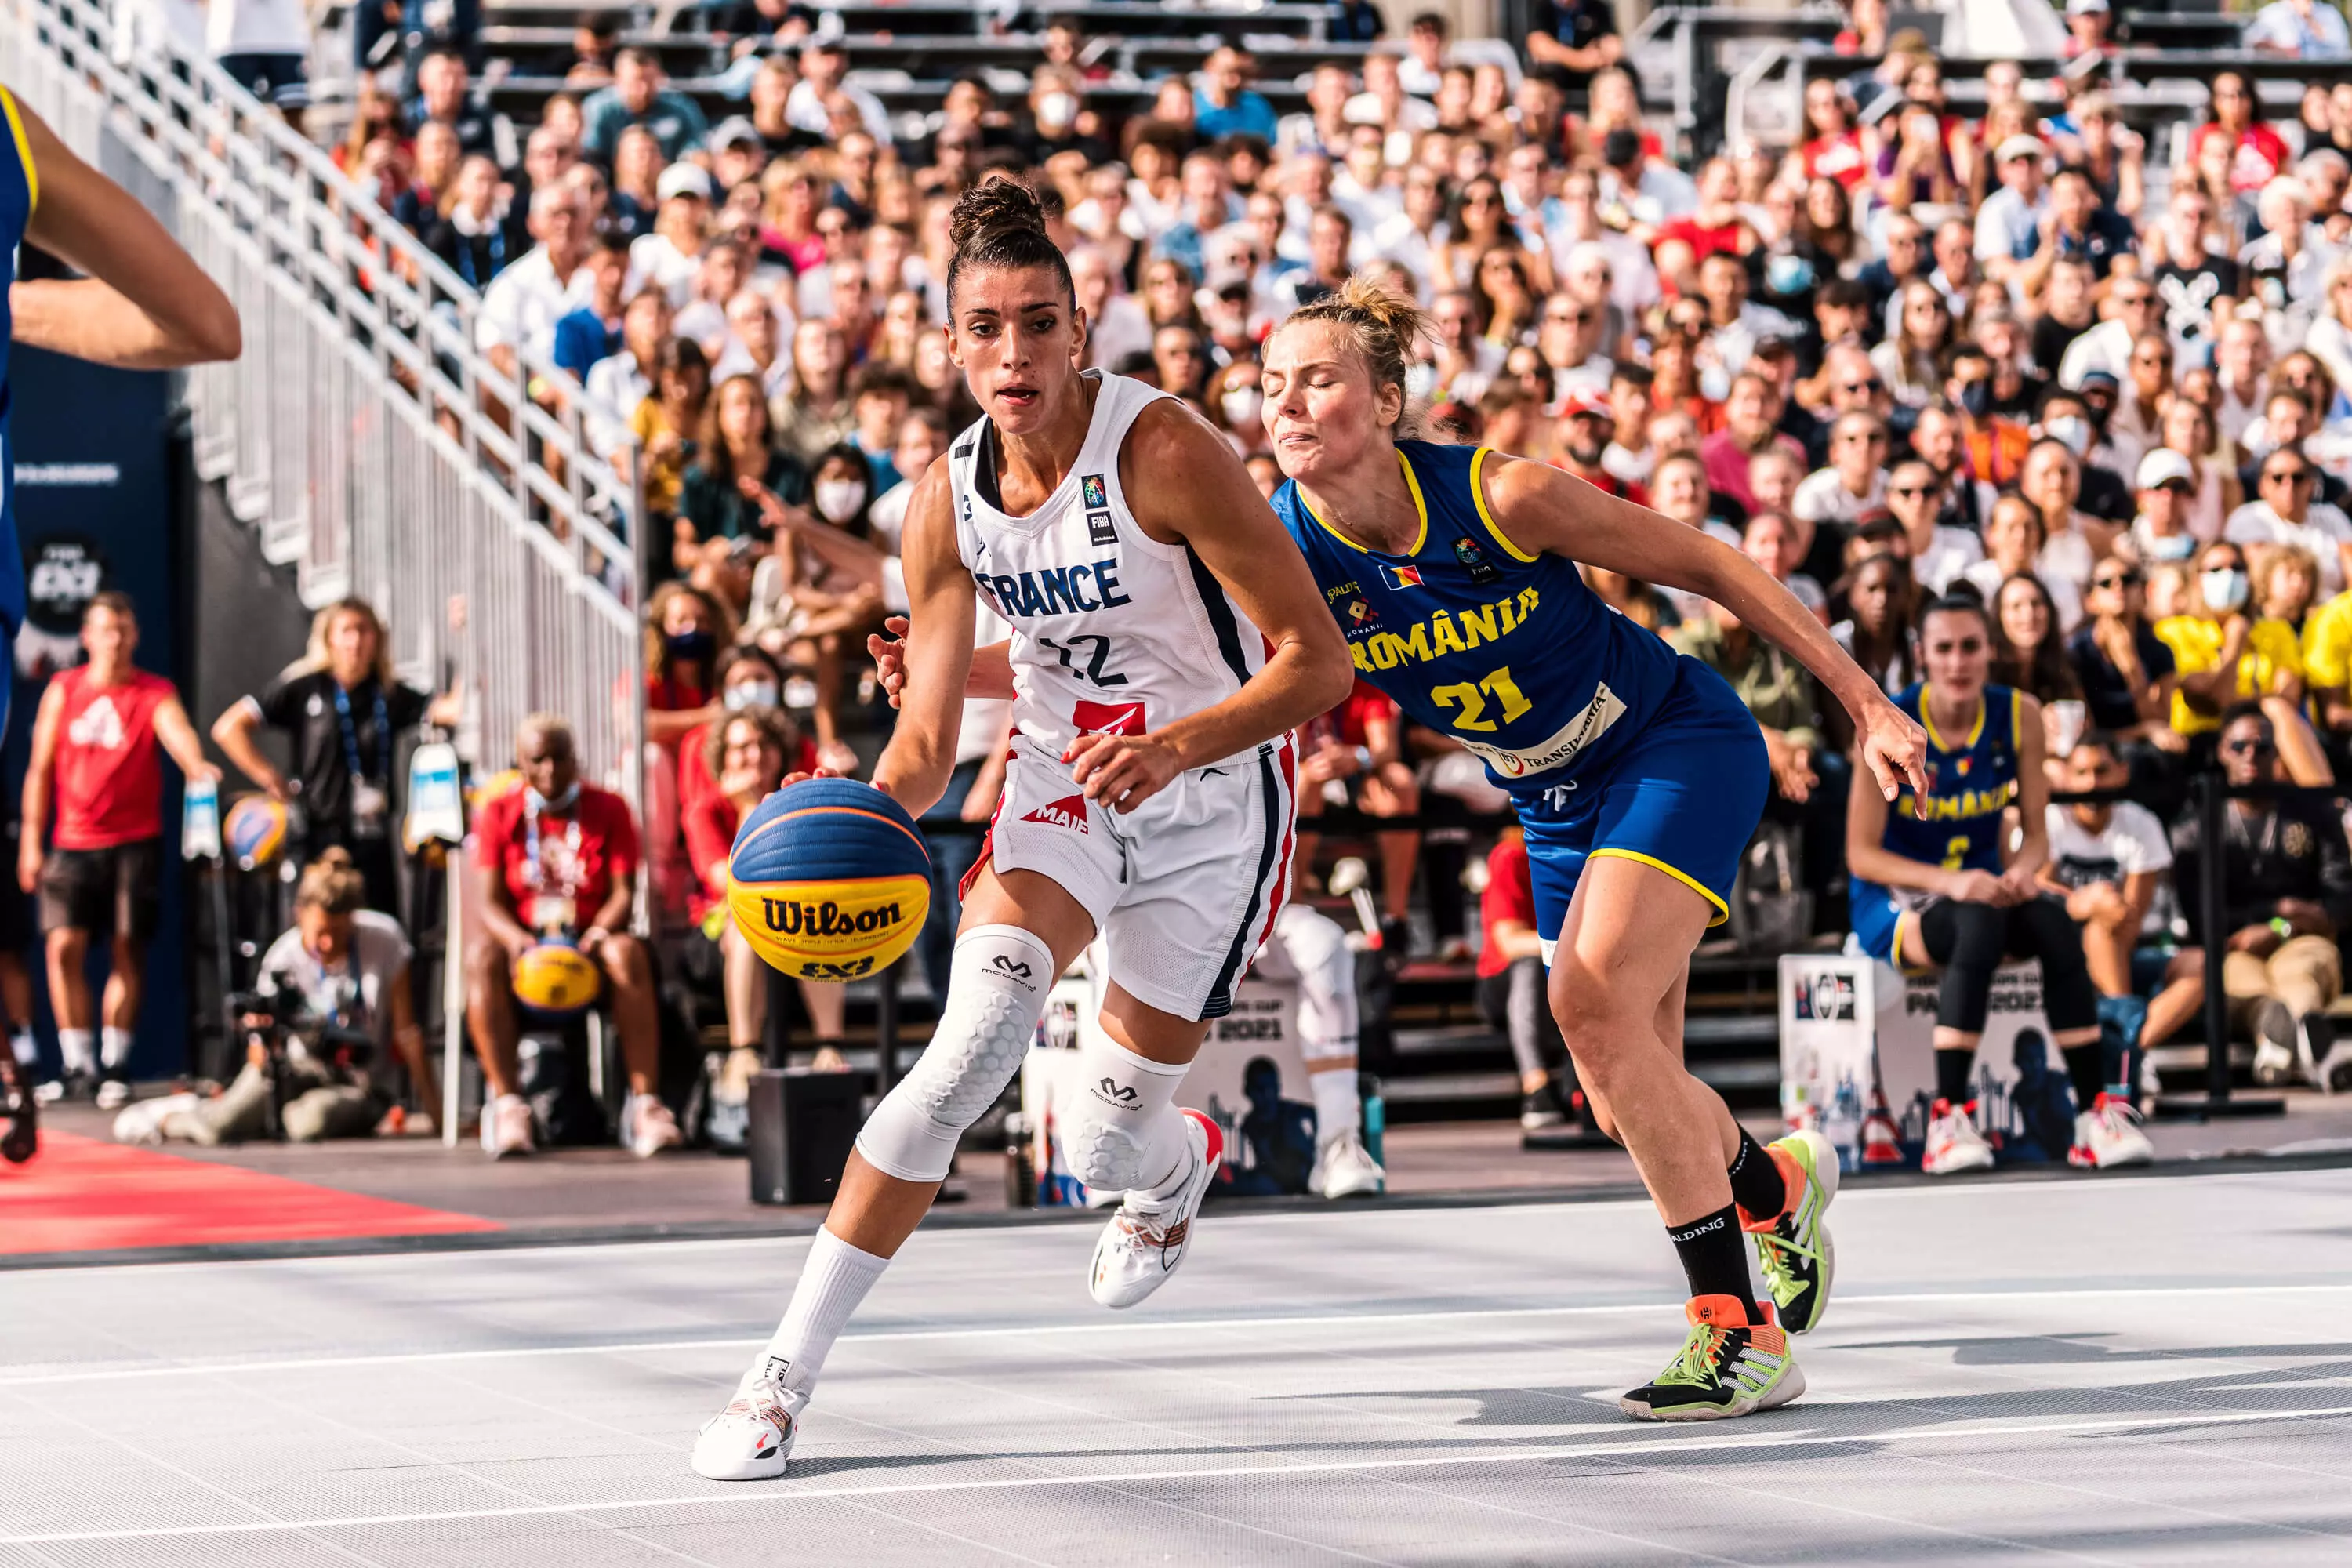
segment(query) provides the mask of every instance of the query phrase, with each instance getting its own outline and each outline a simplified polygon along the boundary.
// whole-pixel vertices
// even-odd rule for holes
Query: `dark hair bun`
[[[996,174],[959,195],[950,214],[950,242],[961,251],[1003,237],[1030,234],[1044,239],[1047,234],[1045,211],[1035,193],[1009,175]]]

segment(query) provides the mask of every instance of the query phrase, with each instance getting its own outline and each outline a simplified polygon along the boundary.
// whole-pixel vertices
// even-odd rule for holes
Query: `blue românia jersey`
[[[1572,560],[1519,550],[1487,513],[1481,480],[1492,450],[1400,440],[1397,450],[1423,525],[1410,550],[1394,554],[1364,549],[1317,518],[1293,482],[1276,491],[1273,506],[1304,553],[1347,640],[1358,672],[1395,701],[1413,721],[1454,738],[1482,759],[1504,788],[1539,789],[1607,764],[1641,730],[1675,681],[1676,655],[1660,637],[1611,610],[1583,582]]]
[[[1906,781],[1889,810],[1882,841],[1884,848],[1905,858],[1950,870],[1971,869],[2000,875],[2005,868],[2002,854],[2004,812],[2018,792],[2020,700],[2016,690],[1998,684],[1985,686],[1977,719],[1967,734],[1941,735],[1928,717],[1927,689],[1924,683],[1912,686],[1895,700],[1899,708],[1922,723],[1929,741],[1925,770],[1929,790],[1921,797]],[[1886,891],[1855,879],[1855,900],[1887,897]]]

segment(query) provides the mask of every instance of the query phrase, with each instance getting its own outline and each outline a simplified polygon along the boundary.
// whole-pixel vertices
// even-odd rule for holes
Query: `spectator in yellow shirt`
[[[2320,723],[2329,731],[2352,730],[2352,591],[2321,605],[2306,620],[2301,644],[2305,683]]]
[[[2274,726],[2283,763],[2297,784],[2325,784],[2333,773],[2301,710],[2305,678],[2301,647],[2292,626],[2282,621],[2249,616],[2251,587],[2244,552],[2235,544],[2221,541],[2208,547],[2198,559],[2199,573],[2189,611],[2158,621],[2155,634],[2173,652],[2179,679],[2171,708],[2174,730],[2199,741],[2200,761],[2211,757],[2210,738],[2218,731],[2221,710],[2238,700],[2257,700]]]

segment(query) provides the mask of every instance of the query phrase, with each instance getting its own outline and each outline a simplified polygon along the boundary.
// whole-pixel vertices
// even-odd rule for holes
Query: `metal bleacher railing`
[[[385,616],[404,675],[465,698],[459,748],[485,770],[503,766],[518,722],[534,710],[562,712],[575,725],[585,771],[642,800],[641,495],[582,437],[583,395],[566,374],[526,357],[509,376],[475,347],[479,297],[380,208],[328,158],[212,66],[159,39],[119,50],[108,12],[83,0],[18,0],[0,9],[0,75],[78,153],[139,194],[236,302],[246,328],[242,359],[191,373],[185,385],[200,477],[224,482],[231,509],[256,530],[267,558],[295,569],[300,596],[313,606],[356,593]],[[538,383],[547,406],[524,395]]]

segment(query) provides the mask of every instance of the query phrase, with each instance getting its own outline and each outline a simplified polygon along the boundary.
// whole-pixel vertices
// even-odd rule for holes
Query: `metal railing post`
[[[2227,942],[2227,901],[2223,862],[2229,805],[2222,774],[2217,770],[2203,773],[2198,781],[2198,805],[2203,848],[2201,881],[2198,891],[2204,942],[2204,1027],[2208,1043],[2207,1093],[2212,1104],[2227,1103],[2231,1091],[2228,1035],[2229,1007],[2223,979]]]

